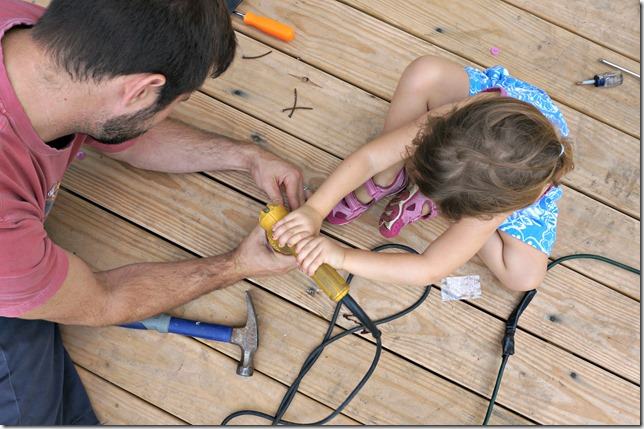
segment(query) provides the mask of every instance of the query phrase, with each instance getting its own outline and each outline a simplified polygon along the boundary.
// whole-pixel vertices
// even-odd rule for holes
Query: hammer
[[[258,346],[258,333],[256,315],[250,293],[246,290],[247,322],[243,327],[233,327],[196,321],[173,317],[167,314],[162,314],[137,322],[119,325],[124,328],[147,330],[155,330],[162,333],[172,333],[230,343],[238,345],[241,350],[241,357],[237,369],[238,375],[247,377],[253,375],[253,358]]]

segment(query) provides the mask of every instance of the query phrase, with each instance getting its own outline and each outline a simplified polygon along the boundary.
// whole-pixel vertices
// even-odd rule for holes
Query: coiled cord
[[[355,387],[340,405],[330,414],[319,421],[308,423],[301,423],[288,421],[283,418],[296,394],[300,384],[327,346],[344,337],[364,329],[362,324],[332,336],[333,330],[338,319],[343,302],[341,300],[336,306],[323,340],[308,356],[296,378],[285,394],[274,416],[254,410],[241,410],[228,415],[220,424],[225,425],[235,418],[244,415],[256,416],[271,421],[273,425],[283,424],[290,425],[321,425],[327,423],[341,413],[360,391],[372,375],[377,367],[382,351],[382,344],[380,336],[374,337],[376,341],[376,348],[372,362],[367,371]],[[502,343],[502,360],[493,391],[483,424],[487,425],[490,419],[508,359],[514,352],[514,337],[520,316],[535,295],[537,290],[529,290],[523,297],[506,322],[506,330]],[[560,257],[550,262],[547,267],[547,271],[564,261],[576,259],[592,259],[601,261],[636,274],[640,275],[640,270],[603,256],[591,254],[576,254]],[[387,323],[407,315],[421,305],[428,297],[433,285],[427,285],[419,299],[412,305],[390,316],[374,321],[375,325]],[[378,252],[389,249],[396,249],[418,254],[416,250],[408,246],[395,243],[390,243],[375,247],[372,251]],[[353,274],[349,274],[346,282],[350,284],[353,278]]]

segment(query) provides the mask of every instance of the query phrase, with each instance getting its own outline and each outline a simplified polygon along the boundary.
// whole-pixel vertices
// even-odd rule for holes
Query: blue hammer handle
[[[160,315],[137,322],[119,325],[122,327],[133,329],[150,330],[155,330],[162,333],[172,333],[201,338],[223,342],[230,342],[233,329],[232,327],[172,317],[166,314],[160,314]]]

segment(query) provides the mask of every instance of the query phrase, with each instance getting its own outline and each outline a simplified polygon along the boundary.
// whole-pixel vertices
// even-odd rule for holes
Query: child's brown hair
[[[488,218],[493,215],[517,210],[528,206],[538,199],[548,183],[558,185],[562,177],[573,169],[572,146],[568,140],[561,137],[555,128],[539,110],[530,104],[510,97],[498,96],[476,100],[441,117],[432,117],[414,140],[414,147],[406,166],[410,177],[418,186],[421,192],[435,202],[446,217],[455,221],[465,217]]]

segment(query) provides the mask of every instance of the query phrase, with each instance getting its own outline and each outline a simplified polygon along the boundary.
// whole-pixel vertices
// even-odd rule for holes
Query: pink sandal
[[[325,219],[330,223],[336,225],[341,225],[349,223],[360,216],[378,201],[387,196],[398,193],[406,187],[408,183],[407,175],[404,168],[397,175],[392,184],[387,187],[382,187],[376,184],[371,178],[365,182],[366,191],[373,200],[365,204],[359,201],[354,192],[352,192],[343,198],[332,210]]]
[[[423,220],[430,219],[438,215],[439,211],[435,203],[420,192],[416,184],[412,184],[404,191],[391,200],[386,207],[380,218],[380,225],[379,230],[382,235],[387,238],[391,238],[398,235],[403,227],[418,220]],[[422,216],[423,208],[427,205],[430,212],[426,215]]]

